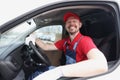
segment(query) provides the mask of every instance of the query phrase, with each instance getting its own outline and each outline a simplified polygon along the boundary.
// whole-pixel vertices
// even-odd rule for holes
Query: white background
[[[29,11],[38,7],[40,7],[44,5],[56,2],[61,1],[63,1],[61,0],[1,0],[0,3],[0,25],[1,25],[6,22],[24,13]],[[62,0],[64,1],[68,1],[70,0]],[[118,1],[120,2],[119,0],[115,0]]]
[[[56,1],[57,3],[58,0],[1,0],[0,3],[0,25],[1,25],[6,22],[22,14],[31,10],[42,6],[43,5],[55,2]]]

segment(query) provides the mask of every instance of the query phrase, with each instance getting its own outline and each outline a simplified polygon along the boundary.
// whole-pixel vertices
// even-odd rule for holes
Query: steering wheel
[[[46,56],[40,48],[39,52],[35,45],[34,46],[31,40],[29,43],[29,45],[33,50],[40,60],[43,60],[41,61],[47,65],[47,66],[51,65],[51,64],[48,58],[44,57]]]

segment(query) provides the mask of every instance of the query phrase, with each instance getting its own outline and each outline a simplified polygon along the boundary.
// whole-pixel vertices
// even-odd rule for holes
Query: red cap
[[[65,13],[63,19],[64,17],[64,22],[66,22],[69,17],[74,17],[74,18],[79,20],[80,22],[80,19],[78,15],[74,13],[70,12],[66,12],[68,13]]]

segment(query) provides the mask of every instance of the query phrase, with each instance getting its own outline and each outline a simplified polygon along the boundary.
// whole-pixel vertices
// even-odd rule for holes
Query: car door
[[[23,23],[27,22],[30,24],[28,21],[32,19],[35,22],[36,26],[34,29],[29,32],[24,34],[24,36],[22,36],[22,40],[21,44],[25,45],[24,44],[25,37],[37,29],[40,28],[53,25],[61,25],[63,29],[62,34],[62,38],[66,37],[68,35],[66,31],[64,29],[64,24],[62,20],[63,14],[68,11],[73,11],[79,14],[81,18],[83,23],[83,27],[81,30],[81,32],[85,35],[92,37],[92,38],[99,49],[103,52],[107,59],[109,68],[109,71],[103,74],[98,75],[85,78],[66,78],[66,77],[59,79],[62,80],[101,80],[99,79],[104,80],[117,79],[120,77],[117,75],[115,75],[120,73],[119,68],[120,68],[120,64],[119,52],[120,54],[119,45],[120,47],[119,38],[120,38],[119,36],[120,28],[119,30],[120,23],[119,25],[120,17],[119,4],[115,2],[109,1],[90,1],[84,0],[86,1],[69,1],[59,2],[54,4],[46,5],[45,7],[41,7],[34,10],[16,18],[7,23],[3,24],[0,28],[0,33],[3,33],[8,30],[22,23]],[[4,55],[4,59],[3,60],[9,57],[8,55],[12,54],[16,54],[17,52],[21,52],[18,50],[20,49],[21,51],[21,47],[20,48],[16,50],[13,52],[14,50],[9,52],[8,50],[8,54],[2,53],[0,53]],[[15,48],[9,47],[10,51],[11,50]],[[20,45],[17,47],[21,46],[22,45]],[[22,64],[24,63],[19,63]],[[3,65],[2,63],[1,65]],[[3,73],[2,75],[4,75]],[[6,77],[5,75],[4,77]],[[53,61],[54,63],[54,60]],[[59,64],[60,66],[60,63]],[[89,66],[88,67],[89,69]]]

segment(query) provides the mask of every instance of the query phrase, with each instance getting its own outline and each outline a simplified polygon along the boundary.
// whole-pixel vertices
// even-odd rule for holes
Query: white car
[[[64,61],[65,61],[64,55],[59,51],[44,51],[35,46],[31,43],[30,42],[30,46],[25,45],[25,39],[29,34],[34,33],[37,35],[40,33],[36,32],[39,30],[44,41],[49,43],[50,42],[52,43],[67,36],[68,36],[68,34],[64,28],[63,16],[65,12],[69,11],[73,11],[79,15],[83,24],[81,31],[82,34],[90,36],[93,40],[98,48],[103,52],[107,60],[109,68],[108,72],[99,75],[88,77],[82,78],[74,77],[68,78],[70,77],[63,77],[57,80],[119,80],[120,76],[119,77],[120,71],[120,19],[120,10],[119,3],[117,0],[113,1],[103,0],[73,0],[59,1],[60,0],[53,1],[55,0],[47,2],[43,1],[44,2],[38,7],[38,5],[34,6],[39,8],[32,9],[34,10],[28,9],[26,9],[30,12],[21,12],[22,15],[19,14],[18,17],[15,18],[11,20],[8,19],[9,21],[3,24],[1,22],[0,31],[0,80],[28,80],[28,77],[38,68],[42,70],[41,66],[42,67],[50,65],[56,66],[65,65]],[[9,13],[6,15],[9,16]],[[62,54],[57,54],[57,53],[61,53]],[[48,36],[46,35],[51,34]]]

